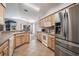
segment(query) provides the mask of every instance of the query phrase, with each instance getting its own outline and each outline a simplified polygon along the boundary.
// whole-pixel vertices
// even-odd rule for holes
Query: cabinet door
[[[41,19],[40,24],[41,22],[41,27],[43,27],[43,23]]]
[[[47,27],[47,18],[45,18],[44,21],[44,27]]]
[[[37,38],[39,41],[39,33],[37,31]]]
[[[15,39],[15,48],[21,45],[21,37],[20,36],[16,36]]]
[[[39,21],[39,27],[43,26],[41,25],[41,21]]]
[[[50,36],[48,38],[48,47],[51,48],[52,48],[52,40]]]
[[[23,34],[21,37],[21,40],[22,44],[28,42],[25,40],[27,40]]]
[[[0,52],[0,56],[3,56],[3,52]]]
[[[4,15],[4,10],[5,10],[3,6],[2,5],[1,3],[0,6],[0,24],[4,24],[4,19],[3,21]]]
[[[30,34],[28,33],[26,33],[25,38],[26,38],[26,42],[29,42],[30,40]]]
[[[55,50],[55,39],[52,39],[52,49]]]
[[[51,26],[52,26],[52,22],[51,19],[52,21],[51,16],[48,17],[48,23],[49,21],[48,25]]]
[[[3,49],[3,54],[4,56],[8,56],[9,55],[8,46],[7,47]]]
[[[54,50],[55,50],[55,40],[54,36],[50,37],[52,36],[49,36],[48,41],[48,47]]]
[[[42,43],[42,34],[41,31],[38,35],[39,42],[40,40]]]
[[[54,25],[55,25],[55,16],[53,15],[51,15],[51,24]]]
[[[9,54],[9,44],[8,43],[10,42],[7,41],[3,43],[0,47],[0,56],[8,56]]]

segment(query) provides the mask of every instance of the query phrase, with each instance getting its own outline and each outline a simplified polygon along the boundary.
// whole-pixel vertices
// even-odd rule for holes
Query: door
[[[25,34],[21,35],[21,40],[22,44],[27,42],[27,40],[26,36],[23,35]]]
[[[9,55],[8,46],[3,49],[3,54],[4,56],[8,56]]]
[[[20,36],[16,36],[15,39],[15,48],[21,45],[21,37]]]
[[[3,56],[3,52],[0,52],[0,56]]]
[[[55,36],[53,36],[49,35],[48,40],[48,47],[54,50],[55,50]]]
[[[51,48],[52,48],[52,39],[49,35],[48,37],[48,47]]]
[[[29,33],[24,33],[25,40],[24,38],[24,40],[28,43],[30,41],[30,37]]]
[[[1,3],[0,4],[0,24],[2,24],[3,26],[4,22],[4,12],[5,8],[3,7]]]
[[[69,13],[69,23],[70,21],[69,26],[70,26],[69,29],[69,35],[70,33],[69,38],[68,40],[72,42],[79,43],[79,4],[77,5],[75,5],[71,7],[68,9]]]
[[[64,19],[63,19],[64,31],[64,36],[67,41],[69,37],[69,32],[68,28],[69,26],[68,17],[68,13],[65,9],[64,11],[64,15],[63,13]]]

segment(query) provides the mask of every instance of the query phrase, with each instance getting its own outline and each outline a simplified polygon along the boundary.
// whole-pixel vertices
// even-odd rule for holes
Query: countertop
[[[4,31],[5,32],[0,32],[0,45],[6,41],[10,39],[9,38],[13,36],[14,34],[26,32],[24,31],[20,32],[16,32]]]
[[[12,34],[13,33],[8,32],[10,33],[1,33],[0,38],[0,45],[10,38]]]

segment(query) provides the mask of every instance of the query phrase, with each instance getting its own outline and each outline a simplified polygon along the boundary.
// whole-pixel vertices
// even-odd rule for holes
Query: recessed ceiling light
[[[36,11],[40,11],[40,8],[32,4],[28,3],[25,3],[23,4],[35,10]]]
[[[28,12],[28,10],[24,9],[25,12]]]

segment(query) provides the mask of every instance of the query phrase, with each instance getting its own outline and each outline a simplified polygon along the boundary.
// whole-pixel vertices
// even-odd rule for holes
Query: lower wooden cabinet
[[[54,50],[55,50],[55,36],[49,35],[48,36],[48,47]]]
[[[23,42],[24,43],[26,43],[27,42],[25,37],[24,36],[23,34],[22,36],[20,36],[21,41],[20,39],[22,45]]]
[[[3,43],[0,47],[0,56],[9,56],[9,41],[7,41]]]
[[[8,49],[9,51],[8,47],[7,47],[3,49],[3,54],[4,56],[8,56],[9,52]]]
[[[0,52],[0,56],[3,56],[3,52]]]
[[[15,38],[15,42],[13,43],[15,43],[15,47],[19,46],[20,44],[21,46],[21,40],[20,36],[16,36]]]
[[[14,35],[14,48],[18,47],[24,44],[24,43],[28,43],[30,39],[30,34],[25,32],[23,33],[19,33]]]
[[[29,43],[30,38],[30,34],[28,33],[24,33],[24,38],[23,42]]]

